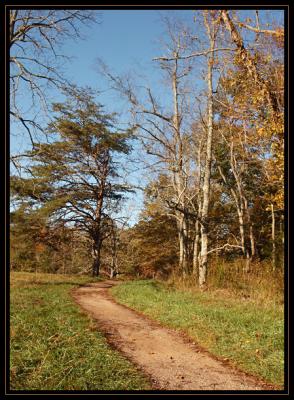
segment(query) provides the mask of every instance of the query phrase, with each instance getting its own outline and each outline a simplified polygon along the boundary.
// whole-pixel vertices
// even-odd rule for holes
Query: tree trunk
[[[189,273],[189,257],[188,238],[188,229],[186,216],[184,214],[183,223],[183,235],[184,253],[183,264],[183,268],[182,272],[183,278]]]
[[[237,211],[238,215],[239,224],[240,238],[241,240],[242,252],[245,257],[245,235],[244,224],[244,220],[243,211],[238,207]]]
[[[199,226],[199,221],[197,220],[195,224],[195,234],[193,250],[193,275],[196,276],[197,274],[198,268],[198,264],[199,246],[200,233]]]
[[[180,128],[180,121],[178,97],[179,96],[178,89],[178,67],[177,52],[175,52],[175,62],[172,77],[173,101],[174,112],[173,115],[174,142],[175,158],[177,169],[174,175],[175,190],[178,197],[178,203],[183,211],[178,216],[178,228],[180,257],[179,258],[179,267],[182,277],[184,278],[187,272],[188,265],[188,261],[187,220],[184,212],[185,208],[185,199],[184,195],[185,189],[185,183],[183,175],[183,146]]]
[[[193,247],[193,268],[192,272],[194,276],[195,277],[196,277],[198,272],[199,266],[199,252],[200,230],[200,226],[199,217],[201,214],[202,207],[201,200],[201,177],[202,173],[201,171],[201,167],[202,139],[198,144],[198,150],[197,161],[199,173],[198,181],[198,185],[197,204],[198,208],[197,213],[197,218],[195,224],[195,233]]]
[[[208,59],[207,83],[208,85],[208,107],[207,130],[206,156],[204,172],[203,189],[203,200],[201,216],[201,261],[199,267],[199,288],[204,289],[206,282],[207,275],[208,243],[208,214],[210,195],[210,181],[211,171],[212,149],[213,123],[213,100],[212,77],[212,70],[214,59],[213,53],[214,47],[214,41],[215,40],[211,39],[211,45],[212,55]]]
[[[243,257],[244,255],[244,262],[243,271],[249,274],[250,270],[251,257],[247,248],[246,247],[245,242],[245,238],[244,219],[244,209],[243,204],[241,208],[238,207],[237,209],[239,221],[239,226],[241,242]],[[250,240],[251,238],[252,233],[250,231]],[[253,250],[254,248],[254,241],[253,243]],[[251,241],[251,245],[252,247],[252,243]],[[242,198],[241,201],[242,203]]]
[[[100,240],[99,239],[98,243],[95,243],[93,251],[94,257],[92,269],[93,273],[93,276],[99,276],[100,270],[100,264],[101,248],[101,244],[102,244]]]
[[[253,227],[251,221],[250,222],[249,229],[249,233],[251,249],[251,257],[254,257],[255,255],[255,240],[253,231]]]
[[[185,277],[188,271],[188,250],[187,229],[187,222],[184,215],[182,214],[178,223],[178,227],[179,247],[179,252],[180,250],[179,259],[179,269],[181,274],[183,278]]]
[[[252,259],[255,255],[255,240],[253,231],[253,227],[250,214],[249,212],[247,199],[246,199],[243,194],[244,206],[246,211],[247,219],[249,227],[250,248],[251,250],[251,257]]]
[[[207,274],[207,261],[208,241],[208,234],[207,229],[203,224],[201,227],[201,251],[200,255],[199,276],[199,288],[204,289],[206,284]]]
[[[183,237],[183,235],[181,230],[180,227],[178,231],[179,245],[179,272],[181,273],[183,269],[184,250]]]
[[[251,258],[248,250],[246,250],[246,255],[244,269],[243,268],[244,272],[249,273],[250,271]]]

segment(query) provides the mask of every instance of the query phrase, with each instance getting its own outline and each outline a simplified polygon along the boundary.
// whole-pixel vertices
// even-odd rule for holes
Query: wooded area
[[[54,272],[69,274],[104,273],[114,276],[119,273],[137,277],[187,280],[203,289],[215,283],[213,279],[221,268],[227,279],[237,280],[248,274],[263,273],[283,279],[284,263],[284,27],[261,21],[259,10],[213,10],[191,11],[191,25],[187,26],[175,19],[164,19],[169,41],[163,44],[162,56],[154,54],[154,60],[161,72],[165,90],[160,97],[156,89],[129,77],[115,75],[111,68],[99,61],[99,73],[108,79],[110,86],[129,104],[129,127],[122,130],[118,115],[112,110],[105,111],[95,90],[65,81],[57,66],[46,64],[46,52],[55,53],[56,42],[78,30],[80,24],[95,21],[92,11],[58,11],[18,10],[10,12],[11,120],[19,120],[31,142],[31,149],[22,154],[12,155],[10,240],[11,246],[10,261],[12,270]],[[138,223],[128,227],[127,218],[121,217],[128,194],[135,189],[123,176],[126,163],[134,151],[134,143],[139,143],[141,153],[137,154],[150,168],[150,183],[144,188],[144,204]],[[33,102],[41,104],[50,116],[48,126],[41,126],[36,118],[26,116],[17,97],[22,87],[19,81],[28,86]],[[65,96],[65,102],[48,105],[42,85],[44,81],[59,88]],[[226,286],[225,279],[217,283]]]

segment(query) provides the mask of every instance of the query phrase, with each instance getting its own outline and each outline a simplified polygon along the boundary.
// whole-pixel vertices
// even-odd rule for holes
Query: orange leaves
[[[36,252],[39,253],[43,253],[45,250],[46,246],[42,243],[36,243],[35,248]]]

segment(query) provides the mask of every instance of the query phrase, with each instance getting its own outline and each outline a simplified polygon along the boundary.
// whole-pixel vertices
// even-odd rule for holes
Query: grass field
[[[98,332],[93,321],[80,311],[78,306],[74,304],[69,292],[72,288],[89,281],[88,277],[80,277],[44,274],[20,273],[11,273],[11,303],[10,312],[11,318],[10,341],[10,390],[137,390],[150,389],[149,384],[140,372],[120,354],[109,347],[103,335]]]
[[[184,291],[178,290],[165,284],[153,281],[131,281],[112,288],[112,293],[118,301],[149,316],[167,326],[183,330],[200,345],[219,357],[226,359],[232,364],[275,385],[283,385],[284,377],[284,332],[283,305],[270,301],[263,305],[252,301],[239,299],[233,296],[229,297],[216,292]]]

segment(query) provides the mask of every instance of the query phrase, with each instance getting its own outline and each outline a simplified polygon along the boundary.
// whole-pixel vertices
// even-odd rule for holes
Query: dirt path
[[[80,287],[72,292],[77,303],[97,321],[100,329],[106,334],[108,341],[118,349],[150,377],[155,389],[168,390],[270,390],[271,388],[242,373],[236,371],[203,351],[199,351],[196,346],[171,329],[165,328],[134,311],[122,305],[117,304],[108,293],[108,288],[118,283],[111,280]]]

